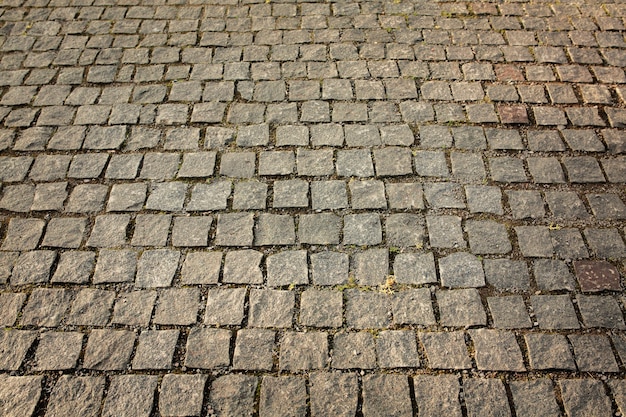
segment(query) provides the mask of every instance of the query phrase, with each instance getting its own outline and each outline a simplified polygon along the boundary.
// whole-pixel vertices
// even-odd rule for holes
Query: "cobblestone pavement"
[[[0,326],[0,416],[9,416],[541,416],[605,416],[626,414],[625,235],[626,203],[626,5],[623,1],[487,2],[383,1],[343,2],[209,0],[4,0],[0,6]]]

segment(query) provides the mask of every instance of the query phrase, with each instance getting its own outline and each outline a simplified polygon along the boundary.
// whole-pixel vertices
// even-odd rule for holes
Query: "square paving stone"
[[[6,327],[10,327],[14,325],[19,314],[26,299],[26,294],[22,293],[10,293],[0,293],[0,326]]]
[[[340,209],[348,207],[348,199],[346,189],[346,184],[344,181],[336,180],[332,180],[328,181],[315,181],[311,182],[311,192],[312,208],[315,210],[331,210]]]
[[[137,183],[135,184],[114,184],[111,189],[111,191],[107,205],[107,211],[138,211],[142,209],[146,198],[147,190],[147,184]]]
[[[227,152],[222,154],[220,164],[220,175],[228,177],[239,178],[248,178],[253,177],[255,172],[256,154],[253,152]]]
[[[121,324],[139,326],[147,326],[150,321],[157,295],[155,290],[142,290],[126,293],[121,293],[118,297],[115,304],[111,324]]]
[[[266,151],[259,154],[259,175],[263,176],[282,175],[289,175],[294,173],[295,169],[295,157],[293,151]]]
[[[561,183],[565,183],[565,177],[560,163],[556,157],[528,157],[527,162],[529,171],[535,183],[544,183],[548,184]]]
[[[11,218],[6,232],[6,236],[2,245],[1,249],[5,251],[10,250],[30,250],[35,249],[43,232],[45,221],[38,219],[25,219]]]
[[[71,155],[41,155],[36,158],[30,171],[29,178],[34,181],[39,182],[59,180],[64,180],[71,160]]]
[[[198,288],[168,288],[161,291],[157,302],[154,314],[153,323],[159,325],[181,325],[183,326],[195,324],[197,320],[197,316],[199,308],[199,292]]]
[[[359,391],[357,377],[354,373],[339,373],[315,372],[310,374],[309,378],[310,388],[311,414],[315,416],[333,415],[339,417],[348,417],[352,416],[356,413]]]
[[[302,243],[326,245],[339,243],[339,236],[341,229],[341,218],[335,214],[329,213],[321,213],[319,214],[305,214],[299,216],[298,227],[298,240]]]
[[[268,371],[272,369],[273,363],[273,355],[275,336],[275,331],[262,329],[242,329],[237,331],[236,340],[233,356],[233,369],[251,371]]]
[[[305,333],[297,332],[286,332],[281,339],[281,346],[279,362],[281,371],[287,371],[296,372],[302,370],[321,369],[325,368],[329,360],[328,353],[328,335],[323,332],[309,332]]]
[[[446,415],[450,417],[461,417],[462,414],[459,399],[460,385],[458,379],[455,375],[420,375],[413,377],[413,382],[416,404],[422,415],[427,416],[433,416]]]
[[[144,157],[140,174],[140,178],[155,180],[164,180],[173,178],[178,170],[180,161],[180,155],[177,153],[147,153]]]
[[[468,352],[465,340],[465,333],[462,331],[453,331],[449,332],[418,332],[419,338],[425,350],[428,361],[429,367],[433,369],[468,369],[472,367],[472,362]]]
[[[510,406],[507,397],[506,391],[502,380],[495,378],[469,378],[463,380],[463,387],[468,415],[485,416],[494,416],[511,417]]]
[[[486,177],[482,155],[476,153],[458,152],[451,152],[450,154],[453,177],[464,180],[484,180]]]
[[[385,196],[384,182],[376,180],[351,180],[349,184],[351,199],[351,204],[353,209],[384,209],[388,206]]]
[[[551,238],[547,227],[539,226],[518,226],[514,228],[517,237],[519,246],[522,253],[525,257],[551,257],[553,254],[553,247]]]
[[[559,260],[543,259],[538,259],[534,261],[534,271],[535,281],[540,290],[549,291],[559,290],[563,289],[571,291],[575,289],[575,285],[573,277],[569,270],[568,266],[564,262]]]
[[[588,258],[589,254],[579,230],[575,228],[560,228],[562,229],[550,230],[550,234],[552,238],[555,252],[559,258],[564,259]]]
[[[66,320],[66,324],[82,326],[104,326],[108,323],[110,314],[115,297],[116,292],[90,288],[86,288],[80,290],[76,296]]]
[[[200,246],[203,247],[207,245],[209,232],[212,222],[212,216],[198,216],[184,217],[180,216],[174,218],[174,222],[172,230],[172,245],[175,246],[196,247]]]
[[[562,161],[564,165],[570,182],[575,183],[591,183],[606,182],[597,160],[591,156],[579,156],[577,157],[564,157]]]
[[[226,253],[223,272],[223,283],[248,284],[259,284],[263,283],[263,275],[260,266],[261,261],[263,257],[263,253],[253,250],[239,250]]]
[[[112,179],[135,179],[138,173],[139,167],[143,159],[143,155],[137,154],[118,154],[116,155],[112,155],[105,173],[105,178]]]
[[[485,325],[487,320],[480,296],[476,289],[460,289],[456,290],[442,290],[438,292],[436,297],[440,313],[440,323],[442,326],[463,327]]]
[[[58,417],[75,414],[87,417],[93,417],[97,416],[100,410],[102,400],[105,386],[105,377],[101,376],[82,376],[62,375],[53,387],[48,404],[46,415]]]
[[[508,331],[485,329],[468,330],[473,341],[476,352],[476,358],[477,368],[483,370],[524,372],[526,369],[523,362],[521,351],[517,343],[514,333]]]
[[[32,206],[30,206],[30,211],[62,211],[68,194],[67,189],[67,182],[59,182],[57,183],[47,183],[37,184],[35,188],[34,197],[32,200]],[[18,198],[22,201],[24,211],[28,211],[27,205],[30,201],[28,195],[28,191],[25,192],[24,186],[17,186],[16,194],[20,194]],[[6,207],[6,208],[13,211],[20,211],[17,206]],[[8,197],[9,188],[7,186],[5,197]]]
[[[154,395],[158,382],[158,377],[155,375],[121,375],[112,377],[102,412],[102,417],[112,417],[122,415],[133,415],[139,417],[148,417],[151,413],[153,409]]]
[[[81,245],[86,227],[86,219],[76,218],[53,218],[48,223],[45,235],[41,245],[44,246],[66,248],[77,248]]]
[[[168,236],[172,217],[171,215],[155,214],[140,214],[136,216],[133,238],[130,243],[134,246],[165,246]]]
[[[168,211],[181,211],[183,206],[187,189],[187,184],[182,182],[168,182],[164,183],[159,183],[154,185],[149,194],[145,207],[147,210]]]
[[[526,346],[528,351],[530,367],[534,370],[546,370],[550,369],[571,370],[575,370],[576,368],[573,357],[569,345],[565,336],[559,334],[529,333],[524,335]]]
[[[308,289],[301,294],[300,305],[300,310],[299,321],[302,325],[314,327],[340,327],[342,324],[343,298],[341,292]]]
[[[130,216],[126,214],[118,214],[114,215],[103,215],[97,216],[89,238],[87,242],[87,246],[94,247],[112,247],[121,246],[126,243],[127,228],[130,220]]]
[[[309,199],[308,195],[309,189],[309,185],[307,181],[296,179],[292,180],[274,181],[273,206],[275,208],[292,207],[308,207],[309,203]]]
[[[236,183],[232,205],[233,209],[238,210],[265,209],[266,205],[268,186],[267,184],[254,180],[253,180]],[[224,201],[224,207],[226,204]]]
[[[372,374],[363,377],[363,415],[386,415],[407,416],[412,414],[412,407],[408,381],[407,377],[403,375]]]
[[[225,367],[230,365],[230,352],[231,330],[222,329],[195,328],[190,331],[187,341],[186,349],[185,366],[191,368],[211,369],[221,367]]]
[[[136,351],[132,363],[132,368],[137,370],[154,369],[170,369],[172,364],[172,360],[179,336],[179,330],[144,330],[140,334]]]
[[[485,277],[488,284],[500,290],[517,291],[525,291],[529,289],[530,283],[530,279],[527,264],[523,261],[515,261],[507,259],[486,259],[483,261],[484,265]]]
[[[574,191],[546,191],[545,198],[554,217],[558,219],[586,219],[590,217],[582,201]]]
[[[345,316],[346,324],[349,328],[364,329],[369,329],[384,328],[388,327],[390,319],[389,299],[386,294],[382,293],[365,292],[358,290],[348,290],[343,293],[346,299]]]
[[[220,415],[249,415],[253,413],[255,398],[255,394],[258,384],[258,378],[254,376],[250,376],[237,374],[230,374],[219,377],[213,381],[209,393],[209,401],[210,407]]]
[[[139,259],[138,264],[135,285],[142,288],[159,287],[167,287],[171,285],[173,278],[178,266],[180,255],[179,251],[164,249],[145,250]]]
[[[344,218],[343,243],[349,245],[375,245],[382,242],[382,227],[380,221],[379,215],[375,213],[367,213],[363,214],[358,214],[346,215]]]
[[[509,382],[516,414],[532,417],[538,417],[542,416],[549,417],[562,415],[554,397],[554,389],[552,382],[549,378],[541,378],[530,381],[513,381]]]
[[[375,344],[373,336],[368,332],[358,332],[354,333],[340,332],[335,335],[333,339],[333,348],[332,367],[336,369],[373,369],[376,364]]]
[[[626,219],[626,205],[617,194],[604,193],[602,194],[587,194],[586,196],[594,216],[599,219],[619,219],[623,220]]]
[[[417,346],[414,332],[410,331],[393,330],[391,331],[384,331],[380,332],[376,341],[376,349],[378,357],[379,367],[388,369],[395,368],[415,368],[420,366],[419,359],[417,352]]]
[[[476,254],[505,254],[510,252],[512,248],[505,225],[489,220],[467,220],[465,227],[466,233],[468,234],[471,251]]]
[[[515,296],[492,297],[488,297],[487,300],[493,321],[494,328],[505,329],[531,328],[532,324],[525,306],[522,296],[513,295]]]
[[[129,363],[135,340],[135,332],[124,330],[110,330],[92,330],[89,336],[84,356],[83,368],[87,369],[102,370],[125,370]]]
[[[436,323],[432,305],[430,289],[425,288],[419,288],[415,289],[408,289],[394,293],[391,298],[391,306],[394,323],[399,325],[412,324],[427,326],[432,325]]]
[[[387,183],[385,186],[389,201],[389,207],[392,209],[423,209],[424,207],[422,184],[417,183]]]
[[[387,148],[376,149],[373,151],[377,176],[398,176],[411,174],[413,173],[412,164],[412,157],[410,149],[399,147],[385,147]]]
[[[200,285],[211,284],[216,284],[219,278],[223,256],[223,252],[188,252],[185,258],[181,271],[181,284],[196,284]]]
[[[72,213],[89,213],[98,212],[103,209],[109,186],[96,184],[78,184],[72,191],[66,207],[66,211]]]
[[[442,286],[451,288],[468,287],[480,287],[485,285],[485,278],[481,261],[475,256],[465,252],[458,252],[439,259],[439,272]]]
[[[620,280],[620,274],[617,268],[612,264],[606,261],[575,261],[574,266],[576,277],[583,292],[598,292],[604,290],[609,290],[618,291],[621,289]]]
[[[297,174],[303,176],[319,176],[332,175],[334,172],[334,153],[332,149],[308,149],[298,148],[296,161],[297,165]]]
[[[250,292],[250,307],[248,323],[250,327],[264,327],[287,328],[291,328],[294,315],[295,301],[295,293],[291,291],[269,290],[262,290],[252,289]]]
[[[605,391],[605,387],[602,381],[591,379],[560,379],[558,382],[561,393],[563,404],[567,415],[573,417],[579,417],[593,415],[609,415],[612,413],[611,402]]]
[[[3,415],[12,416],[31,416],[34,412],[41,395],[43,376],[16,376],[2,375],[0,378],[0,401],[1,404],[0,411]]]
[[[287,126],[278,126],[276,129],[276,146],[307,146],[309,143],[309,128],[305,126],[289,125]]]
[[[136,252],[129,250],[101,250],[99,255],[94,274],[93,281],[95,283],[128,282],[132,282],[135,276],[137,260],[137,256]]]
[[[273,245],[287,245],[295,243],[295,229],[294,220],[291,215],[286,215],[263,213],[259,215],[255,229],[255,237],[254,244],[258,246]]]
[[[207,300],[205,312],[204,323],[208,325],[215,325],[219,326],[228,325],[241,325],[244,317],[244,305],[246,294],[246,288],[224,288],[222,289],[210,289],[207,294]]]
[[[52,267],[56,259],[56,252],[47,250],[39,250],[37,251],[22,252],[17,261],[13,269],[10,282],[13,286],[48,282]]]
[[[183,154],[183,161],[178,173],[178,178],[188,178],[209,177],[213,175],[216,157],[216,152],[198,152],[196,153],[187,153]]]
[[[385,221],[385,232],[388,245],[403,247],[415,247],[419,248],[423,247],[425,235],[424,224],[424,220],[421,215],[409,214],[390,214]]]
[[[370,150],[366,149],[358,149],[356,150],[341,150],[337,152],[336,160],[337,174],[342,177],[374,177],[374,168]]]
[[[231,195],[232,185],[231,181],[223,180],[218,180],[206,184],[200,183],[195,185],[192,189],[191,198],[187,205],[187,210],[192,211],[204,211],[221,210],[226,209],[229,196]]]
[[[579,294],[576,298],[577,302],[585,327],[595,327],[615,329],[626,329],[622,312],[618,303],[612,296],[584,295]]]
[[[433,253],[426,253],[422,254],[414,253],[399,253],[395,258],[393,266],[394,270],[394,276],[397,282],[401,284],[418,284],[437,283],[437,278]]]
[[[428,203],[433,209],[446,208],[454,208],[465,209],[465,204],[463,198],[463,190],[461,186],[457,184],[444,182],[440,183],[428,183],[424,184],[424,192]]]
[[[259,416],[271,416],[282,417],[302,415],[306,413],[307,405],[307,392],[304,378],[297,376],[264,376],[261,385],[259,405]]]
[[[543,295],[531,296],[531,303],[538,323],[540,328],[548,330],[577,329],[580,327],[578,321],[572,302],[568,294],[562,295]]]
[[[527,176],[526,176],[522,160],[512,157],[493,157],[489,159],[489,168],[491,175],[493,181],[505,183],[510,183],[527,182]]]
[[[30,211],[33,204],[35,189],[32,185],[27,185],[24,184],[20,185],[13,185],[5,186],[3,195],[0,201],[0,208],[10,211],[17,212],[26,212]]]
[[[227,213],[218,215],[215,244],[221,246],[250,246],[253,242],[253,237],[254,215],[251,213]]]
[[[348,281],[349,265],[349,258],[347,254],[329,251],[325,251],[310,255],[312,282],[316,285],[339,285],[344,284]]]
[[[307,254],[306,250],[299,250],[297,251],[284,251],[267,257],[266,261],[267,279],[267,285],[275,287],[289,285],[299,285],[308,284],[308,277]]]
[[[384,249],[369,249],[352,255],[351,271],[359,285],[379,285],[384,283],[388,275],[389,269],[389,257],[388,250]]]
[[[94,179],[100,176],[109,157],[107,154],[78,154],[73,157],[67,174],[68,178],[89,179]]]
[[[36,288],[32,292],[26,305],[23,310],[20,322],[23,325],[31,325],[43,327],[54,327],[59,325],[70,305],[72,294],[66,289]]]
[[[40,337],[35,357],[36,365],[36,369],[49,371],[56,370],[64,370],[73,369],[76,365],[82,348],[83,340],[83,334],[79,332],[50,332],[43,333]]]
[[[415,156],[414,161],[416,173],[420,176],[445,178],[449,176],[449,172],[445,153],[440,151],[427,151],[419,150],[415,152]]]
[[[582,334],[578,335],[572,334],[568,338],[573,348],[577,366],[579,371],[584,372],[619,372],[619,368],[615,359],[609,340],[605,335],[587,334]]]
[[[507,190],[505,193],[507,197],[509,206],[515,219],[534,218],[540,218],[545,216],[545,210],[543,201],[541,195],[538,191],[530,190]]]
[[[461,218],[457,216],[443,216],[427,215],[426,220],[429,236],[430,243],[431,247],[440,248],[465,248],[466,245],[461,227]]]
[[[200,416],[204,397],[205,386],[208,376],[204,374],[187,375],[177,374],[169,374],[164,376],[161,384],[159,396],[159,411],[162,416]]]
[[[603,258],[621,258],[626,256],[626,245],[622,239],[617,229],[611,228],[604,229],[594,228],[587,228],[583,231],[589,245],[596,256]]]
[[[16,331],[4,331],[0,336],[0,353],[3,353],[0,357],[0,370],[7,371],[17,371],[20,367],[25,358],[28,351],[37,337],[36,332],[28,331],[14,330]]]

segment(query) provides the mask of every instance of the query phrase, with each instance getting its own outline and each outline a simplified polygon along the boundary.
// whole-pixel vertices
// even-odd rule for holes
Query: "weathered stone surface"
[[[382,374],[378,375],[368,375],[363,378],[363,416],[369,416],[384,415],[391,416],[404,417],[412,416],[412,408],[408,380],[407,376],[401,375],[389,375]]]
[[[158,377],[150,375],[119,375],[111,378],[111,381],[103,407],[102,416],[111,417],[122,415],[131,415],[139,417],[149,416],[153,409],[154,396],[158,381]]]
[[[284,376],[280,377],[266,376],[262,378],[261,386],[259,408],[259,415],[264,417],[269,416],[283,417],[300,415],[304,415],[306,412],[308,398],[304,379],[298,376]]]
[[[100,377],[62,375],[52,389],[46,415],[58,417],[75,414],[83,416],[94,417],[98,415],[101,405],[105,384],[105,377]]]
[[[183,375],[169,374],[164,376],[161,385],[159,396],[159,410],[161,415],[166,416],[200,416],[202,407],[207,376],[202,374],[188,375]]]
[[[209,392],[209,402],[213,410],[217,416],[252,416],[254,412],[254,399],[258,381],[258,377],[236,374],[220,376],[212,383]]]
[[[16,376],[2,375],[0,378],[0,414],[5,416],[26,417],[33,415],[40,397],[42,388],[43,376]]]
[[[416,404],[421,415],[429,417],[439,416],[444,414],[453,417],[460,417],[462,414],[459,399],[460,384],[457,377],[452,375],[441,375],[437,376],[427,375],[420,375],[413,378],[414,391]]]

